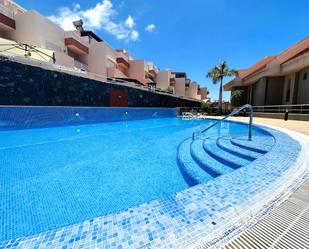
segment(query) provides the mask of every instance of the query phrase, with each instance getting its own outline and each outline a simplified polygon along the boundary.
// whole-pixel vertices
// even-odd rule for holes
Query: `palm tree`
[[[226,61],[223,61],[218,65],[214,67],[208,72],[206,76],[207,78],[211,78],[214,84],[216,84],[219,82],[220,82],[219,95],[219,114],[222,114],[222,86],[224,77],[237,76],[238,76],[237,70],[229,69]]]

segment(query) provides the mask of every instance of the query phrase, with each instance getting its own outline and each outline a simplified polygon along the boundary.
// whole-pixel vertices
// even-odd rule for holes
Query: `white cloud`
[[[138,40],[139,36],[139,32],[138,32],[134,30],[133,30],[130,35],[131,40],[134,41]]]
[[[60,8],[57,14],[50,16],[50,20],[54,22],[65,30],[73,30],[74,28],[72,22],[77,20],[82,19],[84,23],[84,27],[87,29],[99,30],[103,30],[108,33],[114,36],[118,39],[128,41],[134,41],[138,40],[139,36],[139,32],[134,29],[135,24],[134,19],[130,16],[124,21],[115,21],[116,16],[117,12],[113,7],[113,5],[110,0],[102,0],[97,3],[95,7],[87,9],[81,9],[80,4],[75,4],[72,9],[67,7]]]
[[[127,20],[125,22],[126,26],[130,28],[134,28],[133,27],[135,24],[134,19],[130,16],[128,16]]]
[[[150,24],[146,26],[145,29],[145,30],[149,32],[153,32],[154,31],[156,27],[155,24]]]

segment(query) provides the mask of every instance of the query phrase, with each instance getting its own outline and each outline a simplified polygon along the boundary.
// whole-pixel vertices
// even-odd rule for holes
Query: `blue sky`
[[[206,71],[223,60],[227,60],[230,67],[234,69],[240,69],[248,67],[267,55],[276,54],[309,34],[309,0],[303,0],[193,0],[189,1],[181,0],[85,0],[48,0],[40,1],[18,0],[16,1],[27,9],[35,9],[44,15],[50,16],[61,25],[68,25],[68,20],[77,16],[81,16],[88,27],[94,29],[96,33],[109,43],[115,48],[125,48],[137,59],[141,58],[153,61],[161,69],[172,69],[176,71],[186,71],[190,78],[209,88],[213,100],[218,99],[218,86],[214,86],[209,79],[205,78]],[[224,93],[224,98],[229,99],[229,93]]]

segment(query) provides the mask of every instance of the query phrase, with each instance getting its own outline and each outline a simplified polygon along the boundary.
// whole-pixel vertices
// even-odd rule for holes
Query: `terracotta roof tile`
[[[282,64],[308,51],[309,51],[309,36],[305,38],[297,43],[293,45],[287,49],[278,54],[277,59],[278,63],[281,64]]]
[[[258,62],[254,65],[249,68],[244,72],[242,77],[241,78],[245,79],[265,68],[269,62],[276,58],[276,56],[268,56]]]

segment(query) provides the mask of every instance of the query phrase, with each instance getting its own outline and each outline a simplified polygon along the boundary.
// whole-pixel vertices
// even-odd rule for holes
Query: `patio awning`
[[[55,62],[54,59],[54,51],[47,49],[42,48],[33,46],[26,44],[21,43],[17,43],[14,41],[2,38],[0,38],[0,53],[3,53],[8,54],[14,56],[19,56],[28,57],[37,60],[48,62]]]

